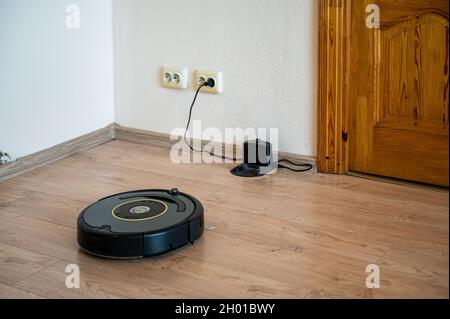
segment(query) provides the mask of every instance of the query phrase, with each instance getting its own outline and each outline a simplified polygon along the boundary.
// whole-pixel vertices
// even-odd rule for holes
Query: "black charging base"
[[[259,139],[254,140],[246,141],[245,140],[243,149],[244,151],[244,162],[238,166],[232,169],[231,172],[234,175],[242,177],[256,177],[265,175],[272,171],[275,167],[273,163],[272,152],[272,147],[270,143]]]
[[[254,177],[263,176],[267,174],[275,168],[271,166],[262,166],[254,164],[251,164],[243,163],[233,168],[230,172],[234,175],[242,177]]]

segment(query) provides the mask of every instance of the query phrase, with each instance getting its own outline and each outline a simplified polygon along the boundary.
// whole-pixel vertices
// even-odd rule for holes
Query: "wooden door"
[[[448,133],[449,46],[448,1],[442,0],[351,0],[349,98],[349,170],[438,185],[448,186],[449,180],[448,161],[449,131]],[[380,10],[380,21],[379,28],[369,28],[366,24],[367,14],[366,9],[369,4],[377,4]]]

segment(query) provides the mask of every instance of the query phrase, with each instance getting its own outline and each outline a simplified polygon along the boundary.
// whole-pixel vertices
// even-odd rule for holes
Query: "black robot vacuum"
[[[202,234],[204,229],[204,217],[202,204],[195,198],[176,189],[167,190],[157,189],[147,189],[116,194],[101,199],[87,207],[80,213],[77,223],[77,237],[79,245],[83,250],[95,255],[109,258],[126,259],[140,258],[162,254],[176,249],[189,243],[193,244]]]

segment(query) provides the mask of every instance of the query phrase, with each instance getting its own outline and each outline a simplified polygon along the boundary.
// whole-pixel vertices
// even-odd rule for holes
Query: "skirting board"
[[[0,182],[1,182],[31,170],[48,164],[76,153],[87,149],[110,141],[114,139],[114,125],[106,127],[52,147],[26,156],[18,159],[16,161],[0,166]]]
[[[0,182],[1,182],[31,170],[48,164],[76,153],[96,146],[110,141],[115,139],[154,146],[169,148],[180,140],[171,140],[169,134],[159,133],[143,130],[125,127],[114,123],[109,126],[52,147],[23,157],[13,162],[0,166]],[[288,159],[295,162],[309,163],[313,165],[313,171],[316,171],[316,161],[315,157],[305,156],[284,152],[278,152],[278,158]],[[241,146],[233,145],[232,147],[234,154],[240,154]],[[230,145],[221,144],[223,149],[231,149]],[[201,141],[202,146],[211,142],[209,141]]]
[[[144,130],[125,127],[117,124],[113,124],[116,139],[121,140],[161,147],[170,148],[180,140],[171,140],[169,134],[152,132]],[[316,172],[316,158],[312,156],[306,156],[285,152],[278,152],[278,158],[288,159],[295,162],[307,163],[313,165],[313,171]],[[233,153],[238,154],[242,147],[239,145],[232,145]],[[222,144],[222,149],[231,149],[231,145]],[[210,141],[201,140],[201,146],[210,143]]]

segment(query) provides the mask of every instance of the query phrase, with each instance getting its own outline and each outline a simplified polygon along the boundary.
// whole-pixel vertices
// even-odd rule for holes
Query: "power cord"
[[[193,152],[206,153],[207,153],[212,156],[218,157],[224,159],[235,161],[238,160],[234,157],[228,157],[224,155],[218,155],[211,151],[209,152],[204,151],[203,149],[199,150],[194,149],[194,148],[188,141],[186,137],[190,124],[193,108],[197,98],[198,94],[200,91],[202,87],[207,87],[205,86],[214,87],[215,85],[215,81],[211,78],[210,77],[207,81],[200,85],[196,91],[195,95],[190,107],[189,112],[188,120],[186,126],[183,138],[185,142]]]
[[[281,168],[287,169],[294,172],[305,172],[311,170],[313,167],[313,165],[308,163],[296,163],[291,161],[287,159],[280,159],[278,162],[278,167]],[[280,164],[281,162],[285,162],[295,167],[305,167],[301,169],[295,169],[288,166],[286,166],[282,164]]]
[[[207,153],[212,156],[218,157],[224,159],[228,159],[234,161],[238,160],[234,157],[229,157],[222,155],[218,155],[211,151],[210,152],[206,152],[202,149],[197,151],[189,142],[186,137],[190,124],[193,108],[195,104],[198,95],[202,87],[207,87],[205,86],[214,87],[216,82],[210,77],[207,81],[200,85],[196,91],[195,95],[190,107],[189,112],[188,119],[185,130],[183,138],[185,142],[193,152],[206,153]],[[280,159],[277,164],[279,168],[283,168],[295,172],[304,172],[312,169],[314,165],[307,163],[297,163],[293,162],[288,159]],[[280,164],[281,162],[285,162],[295,167],[304,167],[300,169],[295,169],[291,167]]]

